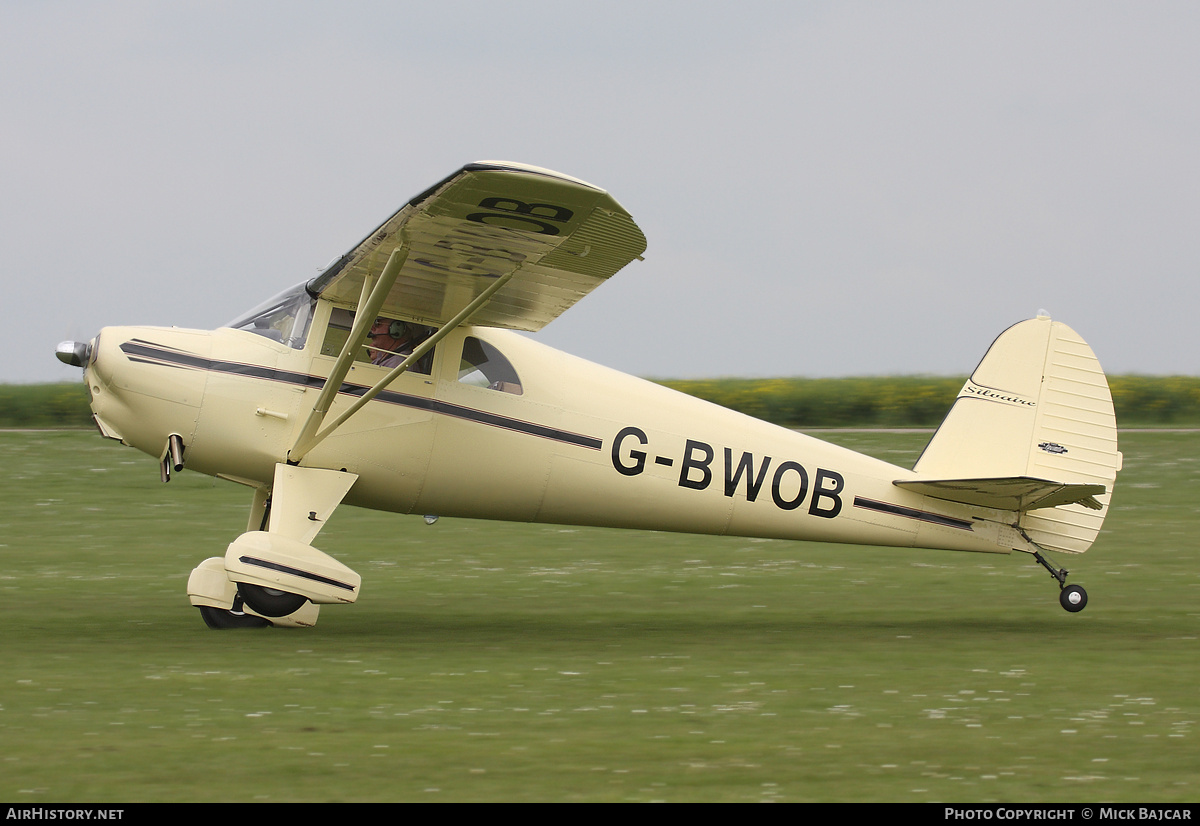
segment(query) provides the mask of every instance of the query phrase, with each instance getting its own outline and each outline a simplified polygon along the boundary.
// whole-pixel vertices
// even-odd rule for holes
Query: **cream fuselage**
[[[353,505],[404,513],[1005,553],[1018,544],[1011,534],[1014,514],[939,500],[897,488],[892,482],[915,477],[912,472],[559,352],[519,334],[493,328],[461,327],[437,344],[429,375],[406,372],[304,457],[301,465],[350,471],[359,477],[344,501]],[[288,454],[338,353],[322,339],[333,308],[328,301],[318,300],[306,346],[297,350],[255,333],[227,328],[205,331],[151,327],[113,327],[102,330],[85,374],[97,420],[104,433],[159,458],[173,433],[184,441],[186,468],[264,489]],[[459,381],[463,344],[470,336],[489,343],[508,358],[520,379],[519,394]],[[383,368],[356,362],[330,412],[331,419],[388,372]]]

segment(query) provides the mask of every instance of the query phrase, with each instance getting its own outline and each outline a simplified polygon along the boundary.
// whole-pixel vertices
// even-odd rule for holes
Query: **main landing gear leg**
[[[310,627],[315,624],[320,604],[356,602],[362,578],[347,566],[309,545],[358,477],[354,474],[326,469],[291,466],[278,463],[271,488],[257,489],[246,531],[229,545],[223,558],[208,559],[193,572],[188,585],[189,598],[210,627],[223,628],[270,625],[290,627]]]
[[[1036,561],[1046,569],[1056,580],[1059,584],[1060,590],[1060,603],[1065,610],[1075,613],[1083,610],[1087,603],[1087,593],[1080,585],[1066,585],[1066,577],[1069,572],[1064,568],[1055,568],[1040,552],[1036,551],[1032,553]]]

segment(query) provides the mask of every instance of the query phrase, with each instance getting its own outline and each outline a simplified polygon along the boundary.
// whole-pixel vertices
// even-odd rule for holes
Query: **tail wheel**
[[[238,628],[257,628],[270,627],[271,623],[264,618],[236,611],[201,605],[197,606],[205,623],[210,629],[223,630]]]
[[[247,606],[256,612],[267,617],[283,617],[294,612],[303,606],[308,599],[304,596],[288,592],[247,583],[237,583],[238,591]]]
[[[1065,581],[1068,573],[1067,569],[1054,567],[1041,553],[1035,551],[1033,555],[1036,561],[1046,569],[1058,582],[1060,586],[1060,603],[1065,610],[1072,613],[1076,613],[1083,610],[1087,603],[1087,593],[1080,585],[1066,585]]]
[[[1065,610],[1074,613],[1081,611],[1086,605],[1088,600],[1086,591],[1079,585],[1072,584],[1064,587],[1060,592],[1060,603]]]

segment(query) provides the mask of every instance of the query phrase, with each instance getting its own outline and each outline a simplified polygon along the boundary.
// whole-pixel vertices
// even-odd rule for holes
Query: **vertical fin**
[[[1068,484],[1102,484],[1109,491],[1095,498],[1102,506],[1099,511],[1076,504],[1023,512],[1019,524],[1034,542],[1047,549],[1073,553],[1085,552],[1099,533],[1111,495],[1111,488],[1120,466],[1115,417],[1107,380],[1092,350],[1071,328],[1044,315],[1012,326],[997,338],[959,394],[953,406],[913,469],[922,477],[934,479],[1033,478]]]

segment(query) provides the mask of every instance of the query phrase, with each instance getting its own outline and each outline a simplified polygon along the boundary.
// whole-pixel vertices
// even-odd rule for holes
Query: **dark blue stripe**
[[[974,527],[972,522],[939,514],[878,501],[856,496],[854,500],[854,506],[896,516],[914,519],[953,528],[971,531]]]
[[[135,361],[203,370],[317,389],[324,387],[326,380],[322,377],[242,363],[208,359],[189,353],[134,339],[121,345],[120,349]],[[542,425],[420,396],[383,390],[374,399],[412,409],[422,410],[595,450],[601,449],[603,440]],[[370,388],[355,384],[343,383],[339,389],[340,394],[358,397],[365,395]]]
[[[303,578],[312,581],[351,591],[355,591],[355,586],[334,579],[270,561],[248,556],[243,556],[238,559],[245,564]]]

